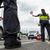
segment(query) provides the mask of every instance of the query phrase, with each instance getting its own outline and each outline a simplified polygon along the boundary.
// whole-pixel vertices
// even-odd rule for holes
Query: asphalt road
[[[2,45],[0,44],[1,47],[3,47],[3,48],[0,48],[0,50],[50,50],[50,44],[48,44],[47,42],[41,42],[41,41],[26,40],[24,41],[23,39],[21,42],[22,42],[22,45],[21,48],[15,48],[15,49],[4,49],[4,47],[3,47],[3,41],[2,41]],[[1,43],[1,42],[0,42]]]

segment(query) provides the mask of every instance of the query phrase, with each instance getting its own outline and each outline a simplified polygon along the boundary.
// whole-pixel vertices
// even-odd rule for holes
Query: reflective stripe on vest
[[[40,16],[40,20],[48,20],[48,16]]]

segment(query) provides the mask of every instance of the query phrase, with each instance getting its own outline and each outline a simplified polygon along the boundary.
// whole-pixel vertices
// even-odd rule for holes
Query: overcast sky
[[[42,12],[40,11],[42,8],[46,10],[46,11],[50,16],[50,0],[17,0],[18,6],[18,16],[20,21],[21,27],[24,26],[27,26],[27,29],[29,26],[30,28],[35,27],[36,28],[37,26],[38,28],[37,23],[39,23],[39,18],[32,17],[30,14],[30,11],[33,11],[33,14],[37,15],[38,14]],[[25,28],[26,28],[26,27],[25,27]]]
[[[35,17],[33,17],[30,15],[30,11],[33,11],[33,14],[37,15],[38,14],[42,12],[40,11],[43,7],[50,16],[50,0],[17,0],[17,4],[18,4],[18,17],[19,17],[20,23],[22,28],[24,28],[25,27],[25,28],[29,28],[30,27],[31,28],[31,27],[39,27],[37,26],[37,23],[39,23],[39,18],[35,18]],[[3,15],[0,13],[0,15]],[[1,13],[1,10],[0,10]],[[26,26],[26,27],[25,26]]]

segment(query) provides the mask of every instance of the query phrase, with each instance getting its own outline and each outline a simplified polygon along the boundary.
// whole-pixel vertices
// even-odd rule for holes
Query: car
[[[37,40],[41,40],[41,34],[37,34],[36,39]]]
[[[30,35],[29,34],[28,39],[34,39],[34,35]]]
[[[28,35],[28,39],[36,39],[36,37],[37,31],[29,31]]]

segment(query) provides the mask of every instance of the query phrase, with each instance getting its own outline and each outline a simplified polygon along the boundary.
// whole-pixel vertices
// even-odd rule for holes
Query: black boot
[[[18,40],[16,40],[15,44],[14,42],[14,47],[18,48],[21,47],[21,42]]]
[[[10,49],[17,48],[21,47],[21,43],[18,39],[17,41],[17,37],[13,36],[9,36],[11,37],[7,37],[3,40],[5,40],[5,43],[4,44],[6,49]]]
[[[5,45],[5,48],[8,49],[20,48],[21,47],[21,43],[22,42],[18,41],[17,42],[12,45],[13,44],[7,45]]]

